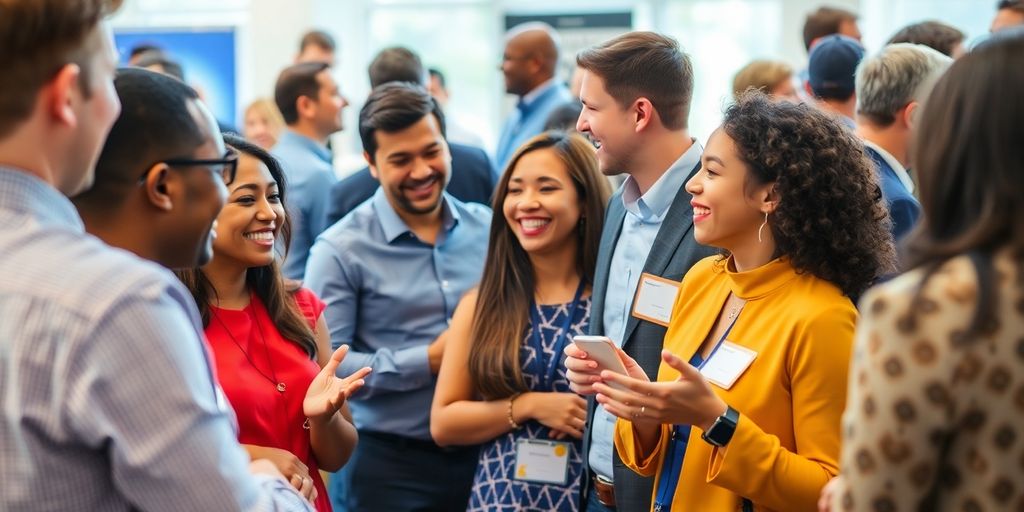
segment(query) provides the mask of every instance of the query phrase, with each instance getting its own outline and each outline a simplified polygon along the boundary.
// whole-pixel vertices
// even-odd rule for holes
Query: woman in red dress
[[[239,420],[239,440],[254,458],[270,459],[302,494],[312,501],[319,512],[332,510],[319,470],[336,471],[348,460],[358,437],[344,401],[363,384],[368,367],[342,379],[334,375],[347,350],[347,344],[331,354],[328,330],[322,315],[325,306],[312,292],[282,277],[274,248],[287,246],[289,223],[284,209],[285,185],[280,165],[268,153],[240,138],[227,136],[225,141],[239,153],[235,178],[228,186],[228,202],[217,218],[212,260],[201,268],[178,272],[199,305],[220,383]]]

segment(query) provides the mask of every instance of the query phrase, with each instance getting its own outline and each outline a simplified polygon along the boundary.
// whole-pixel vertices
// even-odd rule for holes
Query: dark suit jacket
[[[918,201],[899,179],[896,172],[880,154],[871,147],[865,147],[866,153],[874,163],[878,172],[879,182],[883,195],[886,200],[892,222],[892,231],[895,241],[899,242],[913,227],[921,213],[921,207]]]
[[[697,244],[693,237],[691,196],[681,184],[658,232],[642,271],[679,282],[693,264],[706,257],[717,253],[716,249]],[[590,333],[604,335],[603,313],[612,256],[621,231],[626,211],[621,198],[622,188],[611,197],[607,208],[604,228],[601,239],[593,289],[590,322]],[[652,380],[656,380],[661,358],[660,354],[667,329],[661,325],[638,319],[630,315],[626,322],[623,350],[637,361]],[[613,462],[616,504],[617,512],[650,512],[654,479],[638,475],[624,465],[616,453]],[[582,494],[581,503],[585,504],[592,477],[588,464],[591,424],[596,403],[592,396],[588,403],[587,429],[584,435],[583,455],[584,467],[588,468],[581,486]],[[699,165],[690,172],[684,183],[699,169]]]
[[[482,149],[471,146],[453,143],[448,143],[452,159],[451,168],[452,175],[446,190],[453,196],[461,201],[481,203],[490,206],[490,201],[495,185],[491,162],[486,154]],[[336,183],[331,189],[327,218],[327,226],[332,225],[356,207],[371,197],[379,186],[379,182],[371,175],[368,166]]]

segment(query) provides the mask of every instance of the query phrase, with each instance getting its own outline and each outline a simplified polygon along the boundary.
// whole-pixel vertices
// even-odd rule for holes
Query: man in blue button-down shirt
[[[551,112],[573,100],[568,88],[555,77],[559,53],[555,31],[544,23],[527,23],[513,28],[506,36],[506,43],[501,68],[505,80],[506,92],[519,97],[516,108],[507,119],[500,135],[495,155],[496,171],[500,177],[516,149],[531,138],[541,133]]]
[[[371,172],[381,185],[376,194],[322,234],[312,248],[306,271],[307,285],[327,303],[325,314],[334,347],[349,343],[353,347],[338,372],[347,375],[352,367],[372,366],[373,370],[363,389],[349,402],[361,439],[348,465],[332,483],[332,497],[338,508],[350,510],[465,510],[477,461],[476,447],[444,449],[433,443],[429,430],[429,412],[449,321],[462,295],[479,281],[485,257],[491,213],[487,206],[460,202],[443,191],[450,175],[450,156],[444,138],[443,115],[435,102],[422,86],[394,82],[375,88],[360,113],[360,136]]]
[[[283,271],[287,278],[301,280],[310,248],[316,238],[327,226],[327,214],[330,198],[330,189],[337,181],[333,168],[331,154],[326,145],[330,135],[342,129],[342,110],[349,104],[341,94],[327,64],[319,62],[308,62],[294,65],[281,72],[275,88],[275,101],[288,127],[271,151],[280,161],[288,179],[292,234],[289,252],[283,266]]]

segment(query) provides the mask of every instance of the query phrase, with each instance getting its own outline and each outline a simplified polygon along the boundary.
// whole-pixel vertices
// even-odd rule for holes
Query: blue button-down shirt
[[[635,292],[648,256],[666,215],[680,188],[684,186],[688,175],[700,161],[703,147],[695,140],[691,146],[642,196],[634,179],[630,175],[623,184],[622,200],[626,211],[619,237],[611,259],[603,318],[605,334],[621,347]],[[594,472],[609,479],[613,478],[613,465],[612,461],[615,418],[601,407],[596,407],[591,430],[592,437],[589,452],[589,465]]]
[[[308,504],[282,480],[250,475],[247,455],[238,443],[229,412],[220,400],[203,347],[201,323],[191,295],[169,271],[122,250],[112,249],[88,234],[72,204],[48,184],[25,172],[0,168],[0,337],[0,511],[131,510],[308,510]]]
[[[316,238],[327,226],[327,215],[330,198],[330,189],[337,181],[332,165],[331,154],[325,146],[307,137],[290,130],[285,130],[272,150],[272,154],[280,161],[287,179],[287,201],[292,219],[292,232],[290,249],[282,270],[288,278],[302,280],[310,247]]]
[[[429,416],[436,378],[430,372],[427,348],[447,327],[460,298],[480,280],[487,248],[491,211],[485,206],[473,203],[463,203],[445,193],[442,209],[443,227],[434,246],[418,239],[390,205],[381,188],[372,197],[323,233],[312,247],[306,273],[306,283],[327,305],[325,316],[331,335],[332,345],[351,344],[352,350],[339,367],[338,376],[346,376],[366,365],[374,368],[363,388],[353,396],[350,405],[357,428],[429,440]]]
[[[560,106],[569,103],[573,100],[572,94],[565,85],[556,79],[552,79],[524,96],[518,103],[515,110],[510,114],[502,130],[495,154],[495,172],[500,176],[515,152],[520,146],[531,138],[541,133],[551,112]]]

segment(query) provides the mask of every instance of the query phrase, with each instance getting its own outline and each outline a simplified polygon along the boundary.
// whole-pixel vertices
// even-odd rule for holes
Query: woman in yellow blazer
[[[658,382],[650,383],[642,370],[621,351],[629,376],[603,371],[579,349],[567,350],[569,377],[578,392],[597,392],[597,401],[618,417],[614,444],[623,462],[641,475],[656,475],[654,510],[707,511],[763,510],[814,511],[820,490],[836,472],[842,415],[856,311],[851,300],[895,265],[885,206],[862,144],[835,120],[806,105],[773,104],[762,94],[750,94],[728,109],[722,126],[711,135],[702,157],[702,168],[687,184],[692,200],[696,241],[721,248],[728,254],[699,261],[683,278],[669,323]]]

